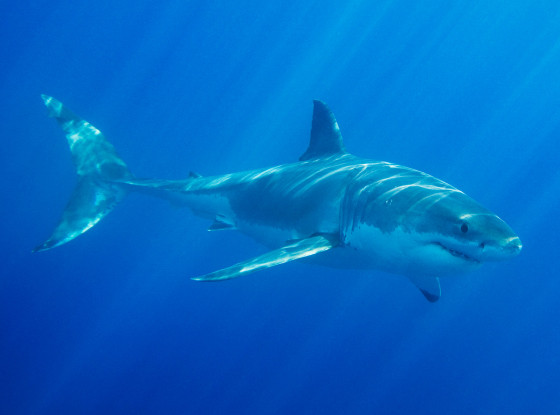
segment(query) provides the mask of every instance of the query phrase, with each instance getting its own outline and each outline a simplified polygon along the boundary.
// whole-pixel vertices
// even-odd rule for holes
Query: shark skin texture
[[[338,123],[325,103],[315,99],[309,147],[297,162],[267,168],[208,177],[193,172],[184,180],[141,179],[134,176],[112,146],[98,129],[72,112],[56,99],[43,95],[44,104],[66,134],[78,177],[76,186],[58,224],[49,239],[35,248],[34,252],[47,250],[69,242],[93,227],[130,192],[138,192],[172,201],[211,221],[209,231],[238,230],[270,248],[269,252],[226,268],[193,278],[197,281],[222,281],[304,258],[314,264],[346,269],[368,269],[403,275],[413,283],[431,303],[441,297],[440,278],[474,270],[484,262],[509,259],[519,254],[522,248],[521,240],[503,220],[456,188],[423,172],[391,163],[360,158],[346,152]]]

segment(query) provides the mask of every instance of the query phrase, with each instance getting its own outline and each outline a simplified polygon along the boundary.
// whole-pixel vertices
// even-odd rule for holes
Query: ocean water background
[[[2,147],[0,152],[1,202],[0,371],[0,413],[9,414],[159,413],[164,414],[560,414],[560,293],[559,270],[560,4],[556,1],[369,1],[323,2],[83,1],[0,2],[0,72]],[[406,279],[377,272],[335,270],[294,263],[228,282],[204,285],[188,279],[264,252],[264,248],[236,232],[208,233],[207,222],[162,201],[133,194],[95,228],[67,246],[33,255],[31,249],[50,235],[74,185],[74,170],[63,134],[42,105],[40,93],[53,95],[104,132],[136,175],[144,177],[183,178],[192,170],[208,176],[294,161],[306,150],[313,98],[325,100],[337,116],[348,150],[360,156],[389,161],[423,170],[460,188],[505,219],[519,234],[525,246],[521,256],[508,262],[488,264],[473,274],[442,280],[442,300],[430,305]]]

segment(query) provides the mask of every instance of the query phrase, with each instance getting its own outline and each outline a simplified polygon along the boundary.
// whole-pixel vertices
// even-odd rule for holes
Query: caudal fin
[[[51,117],[55,118],[65,133],[78,174],[78,182],[64,211],[61,220],[48,240],[36,247],[33,251],[37,252],[55,247],[70,241],[85,232],[96,224],[105,216],[126,196],[127,192],[119,182],[134,178],[127,166],[117,154],[113,146],[106,140],[101,132],[92,125],[74,114],[59,101],[43,94],[42,97]]]

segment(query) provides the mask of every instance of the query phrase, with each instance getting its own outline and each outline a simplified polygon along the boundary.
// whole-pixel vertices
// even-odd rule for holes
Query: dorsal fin
[[[307,160],[315,158],[325,157],[336,154],[342,154],[346,153],[343,142],[342,136],[338,125],[333,113],[330,110],[326,104],[318,100],[313,100],[314,106],[312,122],[312,126],[309,146],[307,150],[300,158],[301,161]]]
[[[200,178],[202,177],[202,175],[196,172],[191,171],[190,170],[188,178],[189,177],[190,178],[195,178],[193,179]]]

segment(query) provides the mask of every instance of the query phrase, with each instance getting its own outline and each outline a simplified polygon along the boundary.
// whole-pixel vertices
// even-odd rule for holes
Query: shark
[[[421,171],[391,163],[360,158],[346,151],[339,126],[332,112],[324,102],[314,99],[309,146],[298,161],[273,167],[213,176],[190,173],[187,178],[179,180],[140,178],[132,174],[113,146],[96,127],[78,116],[53,97],[41,95],[46,107],[65,133],[77,173],[77,183],[59,222],[49,238],[35,248],[34,252],[43,251],[65,244],[92,228],[132,191],[165,199],[191,209],[194,214],[209,219],[209,231],[238,230],[269,248],[266,253],[210,273],[191,278],[196,281],[223,281],[298,260],[330,267],[359,270],[374,270],[405,276],[416,286],[428,301],[435,302],[441,297],[440,278],[472,271],[485,262],[510,259],[519,254],[522,248],[521,240],[502,219],[453,186]]]

